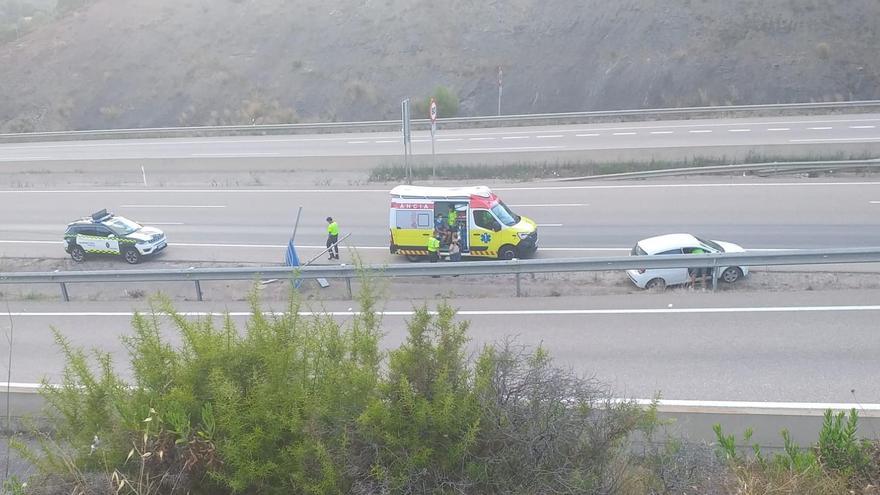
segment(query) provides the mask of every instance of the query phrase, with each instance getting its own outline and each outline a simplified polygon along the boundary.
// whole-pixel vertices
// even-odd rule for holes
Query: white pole
[[[143,165],[141,167],[144,187],[147,187],[147,181],[145,171],[145,169]]]

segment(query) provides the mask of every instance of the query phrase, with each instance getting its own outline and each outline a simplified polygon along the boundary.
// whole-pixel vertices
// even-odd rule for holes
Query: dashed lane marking
[[[767,131],[788,131],[791,129],[789,128],[768,128]]]
[[[695,130],[690,130],[687,132],[692,133],[709,133],[713,132],[712,130],[704,129],[699,129]]]
[[[562,135],[538,135],[535,137],[539,139],[556,138],[560,138],[565,137]]]
[[[583,134],[576,134],[576,137],[595,137],[601,135],[597,133],[585,133]]]
[[[638,133],[634,132],[616,132],[612,134],[615,136],[624,136],[635,135]]]
[[[146,205],[128,204],[124,204],[119,206],[122,208],[193,208],[197,209],[216,208],[226,208],[226,205]]]
[[[860,125],[856,126],[849,126],[850,129],[873,129],[877,126],[871,125]]]
[[[821,127],[810,127],[807,129],[812,130],[829,130],[833,129],[833,127],[823,126]]]
[[[751,132],[751,129],[744,129],[739,128],[735,129],[728,129],[728,132]]]
[[[513,204],[507,205],[513,207],[582,207],[589,206],[588,204],[580,203],[560,203],[556,204]]]
[[[792,139],[788,142],[855,142],[876,141],[880,141],[880,136],[876,137],[865,137],[859,138],[855,137],[851,138],[825,138],[803,139]]]
[[[529,136],[505,136],[500,138],[503,140],[511,140],[524,139],[528,139],[531,137]]]
[[[673,131],[651,131],[650,134],[672,134],[675,132]]]

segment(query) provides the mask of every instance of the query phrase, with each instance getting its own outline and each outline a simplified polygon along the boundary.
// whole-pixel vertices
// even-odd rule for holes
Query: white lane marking
[[[440,138],[436,140],[439,142],[446,142],[461,141],[464,139],[458,138]]]
[[[672,134],[675,132],[673,131],[651,131],[650,134]]]
[[[507,205],[513,207],[580,207],[589,206],[588,204],[578,203],[561,203],[557,204],[513,204]]]
[[[0,161],[33,161],[52,160],[52,157],[35,156],[23,157],[9,156],[4,157],[0,157]]]
[[[208,208],[225,208],[225,205],[146,205],[128,204],[124,204],[119,206],[122,208],[199,208],[203,209]]]
[[[856,126],[849,126],[850,129],[873,129],[877,126],[871,125],[860,125]]]
[[[500,138],[503,140],[508,140],[525,139],[529,139],[530,136],[505,136]]]
[[[635,135],[638,133],[634,132],[616,132],[612,134],[615,136],[622,136]]]
[[[430,142],[430,140],[428,139],[412,139],[411,142],[416,143],[416,142],[421,143],[426,142]],[[398,141],[393,141],[396,142],[400,142]]]
[[[738,128],[734,129],[728,129],[728,132],[751,132],[751,129],[747,129]]]
[[[281,153],[273,152],[241,152],[239,153],[193,153],[189,155],[192,157],[230,157],[228,158],[237,157],[267,156],[277,156]]]
[[[880,204],[880,201],[876,201],[873,200],[868,202],[871,204]]]
[[[365,144],[369,141],[363,140],[356,140],[352,141],[347,141],[347,144]]]
[[[828,130],[833,129],[833,127],[823,126],[821,127],[813,127],[807,128],[810,130]]]
[[[496,151],[509,151],[516,152],[536,150],[564,149],[564,146],[527,146],[523,147],[503,147],[481,148],[460,148],[455,151],[460,152],[467,152],[490,153]]]
[[[496,138],[490,137],[471,137],[473,138],[468,138],[469,141],[482,141],[493,140]]]
[[[704,129],[700,129],[696,130],[692,130],[688,131],[690,133],[709,133],[713,132],[712,130]]]
[[[270,194],[307,194],[311,193],[322,194],[335,193],[348,194],[355,193],[388,194],[389,189],[266,189],[253,188],[249,189],[120,189],[40,190],[0,189],[0,195],[5,194],[89,194],[94,195],[97,190],[102,194],[129,194],[184,193],[191,194],[214,193],[228,194],[233,193]],[[632,189],[655,188],[695,188],[704,187],[708,188],[725,187],[798,187],[875,186],[880,185],[879,181],[866,181],[862,182],[796,182],[774,183],[707,183],[685,184],[631,184],[567,186],[503,187],[492,187],[496,191],[540,191],[594,189]],[[548,146],[537,148],[546,149],[552,149],[561,147]]]
[[[876,141],[880,140],[880,136],[876,137],[852,138],[826,138],[804,139],[792,139],[788,142],[849,142],[872,141]]]
[[[548,224],[537,224],[538,227],[561,227],[564,225],[560,223],[550,223]]]
[[[565,136],[561,135],[537,135],[536,138],[538,139],[557,138],[562,138]]]
[[[180,222],[158,222],[144,221],[139,223],[149,226],[160,225],[160,226],[179,225],[184,225],[184,223]]]
[[[401,141],[395,140],[377,140],[373,142],[377,144],[394,143],[398,143]]]
[[[733,409],[758,409],[811,410],[822,412],[829,409],[834,410],[845,410],[855,409],[859,411],[867,410],[874,411],[880,411],[880,404],[846,403],[827,403],[793,402],[735,401],[700,400],[660,399],[657,406],[665,407],[710,408]],[[632,399],[639,405],[648,406],[652,404],[653,399]],[[624,402],[629,399],[620,400]]]
[[[786,127],[787,128],[768,128],[767,131],[788,131],[791,129]]]
[[[597,133],[586,133],[584,134],[576,134],[576,137],[595,137],[601,135]]]
[[[851,305],[849,306],[775,306],[759,307],[655,308],[595,309],[536,309],[514,310],[507,309],[489,310],[459,310],[456,315],[465,316],[536,316],[559,315],[645,315],[668,314],[712,314],[747,313],[847,312],[880,311],[880,305],[869,305],[859,306]],[[133,316],[134,312],[126,311],[115,311],[100,312],[96,311],[78,312],[35,312],[23,311],[7,313],[18,317],[50,317],[67,316],[108,317]],[[181,311],[177,314],[190,317],[229,316],[249,317],[253,315],[251,311],[212,312],[195,311],[191,312]],[[297,313],[301,316],[358,316],[363,313],[359,311],[329,311],[323,312],[303,311]],[[404,311],[376,311],[376,315],[408,317],[414,315],[416,311],[406,310]],[[281,312],[266,311],[264,315],[281,315]],[[431,310],[427,313],[437,315],[436,311]]]

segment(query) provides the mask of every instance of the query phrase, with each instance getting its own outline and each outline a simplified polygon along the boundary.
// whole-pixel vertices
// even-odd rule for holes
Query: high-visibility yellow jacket
[[[434,237],[433,236],[429,238],[427,245],[427,250],[430,252],[435,252],[439,251],[440,245],[440,241]]]

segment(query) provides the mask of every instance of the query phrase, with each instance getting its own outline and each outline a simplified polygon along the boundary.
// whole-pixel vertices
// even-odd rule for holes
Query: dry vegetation
[[[0,66],[4,67],[0,96],[0,131],[7,131],[341,120],[369,120],[395,117],[403,96],[421,100],[440,86],[460,101],[459,114],[495,114],[497,93],[496,69],[504,66],[504,113],[521,113],[651,107],[880,98],[879,5],[877,1],[759,0],[623,0],[614,2],[565,0],[496,2],[405,0],[306,0],[295,2],[284,0],[65,0],[64,15],[44,15],[45,22],[24,21],[29,12],[8,8],[38,0],[9,0],[0,6],[7,16],[8,35],[0,46]]]

